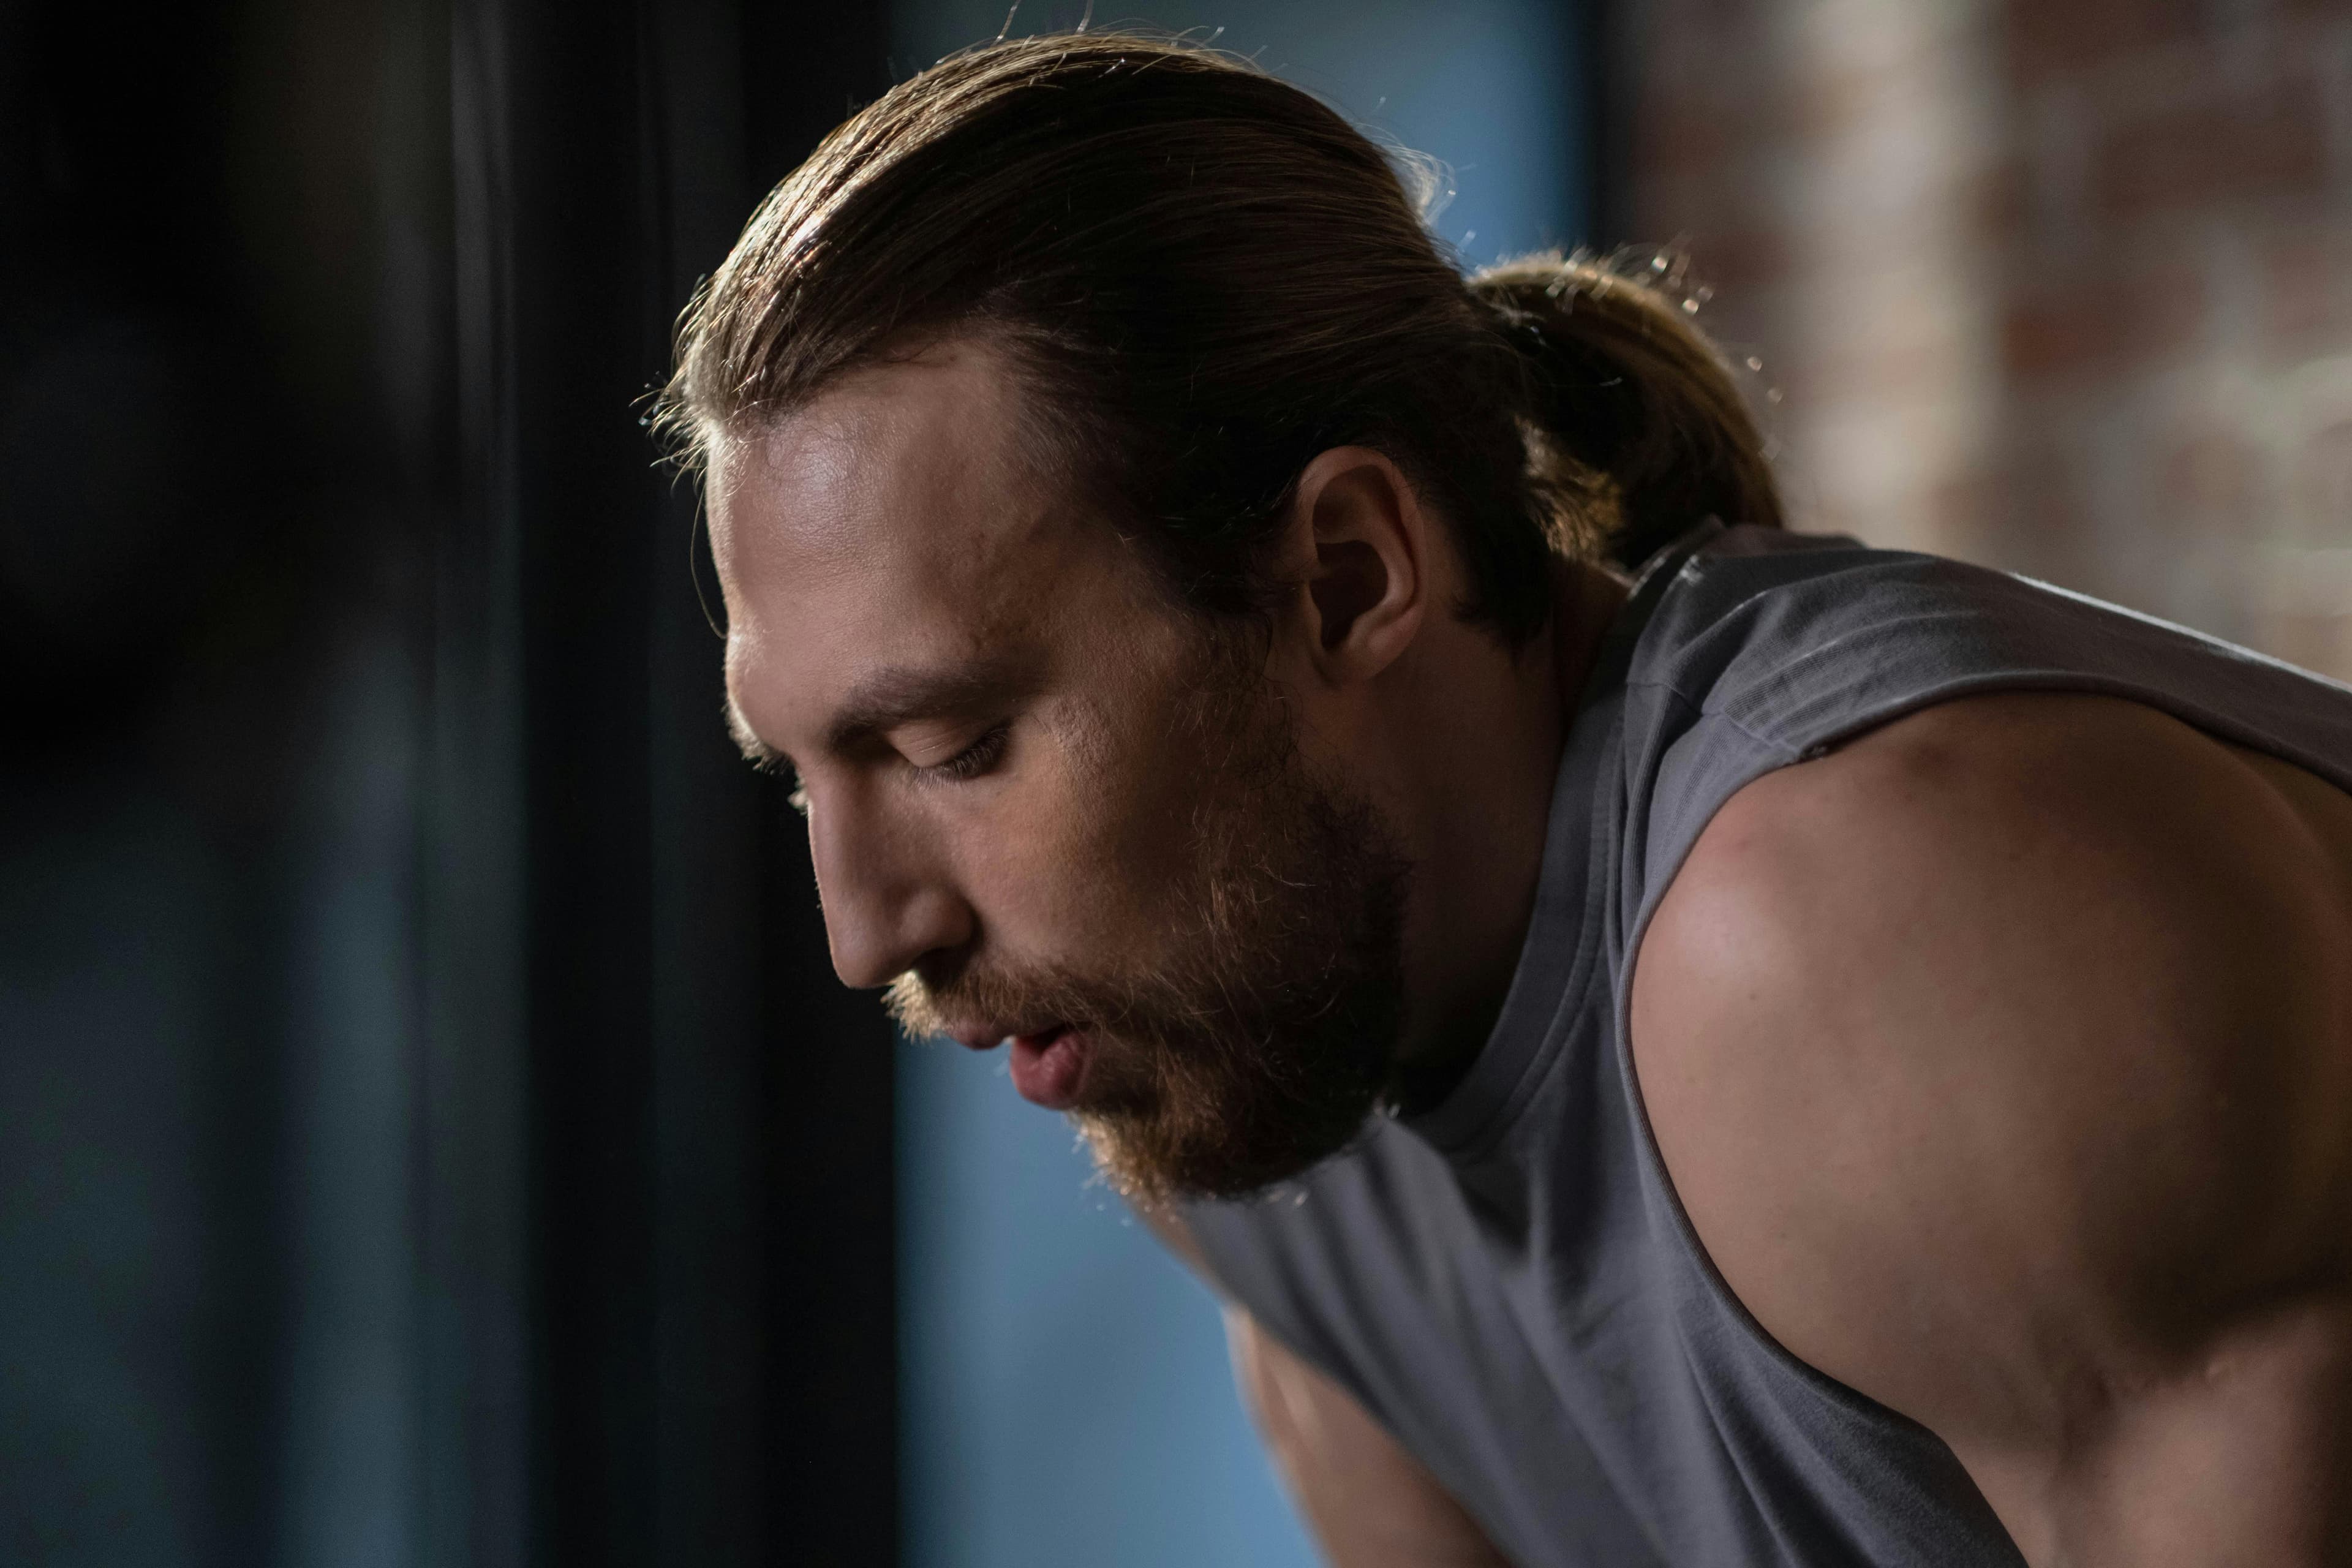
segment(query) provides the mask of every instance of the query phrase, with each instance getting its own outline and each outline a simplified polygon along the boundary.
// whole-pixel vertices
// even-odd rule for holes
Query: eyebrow
[[[858,681],[845,696],[826,731],[825,746],[835,753],[849,750],[862,742],[911,721],[966,710],[987,700],[1013,694],[1029,683],[1033,661],[1005,653],[945,667],[887,667]],[[761,740],[730,693],[726,702],[726,718],[730,733],[746,758],[764,765],[793,766],[791,757]]]

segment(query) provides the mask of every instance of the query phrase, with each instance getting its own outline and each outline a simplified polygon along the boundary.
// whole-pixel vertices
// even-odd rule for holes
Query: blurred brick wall
[[[1634,232],[1685,243],[1713,295],[1700,315],[1741,359],[1754,358],[1798,523],[2021,569],[2352,679],[2352,0],[1649,0],[1637,29]]]

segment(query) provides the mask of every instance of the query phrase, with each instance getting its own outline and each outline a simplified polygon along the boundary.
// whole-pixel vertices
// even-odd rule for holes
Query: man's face
[[[1013,1079],[1024,1096],[1074,1115],[1114,1182],[1138,1195],[1248,1192],[1301,1170],[1352,1137],[1384,1086],[1399,1028],[1404,861],[1379,813],[1355,791],[1305,762],[1255,628],[1212,626],[1171,604],[1130,542],[1034,463],[1021,430],[1022,394],[995,352],[968,342],[847,376],[782,425],[718,444],[709,478],[713,541],[729,616],[727,683],[739,730],[799,773],[835,969],[849,985],[889,985],[891,1007],[911,1034],[946,1033],[977,1048],[1012,1040]]]

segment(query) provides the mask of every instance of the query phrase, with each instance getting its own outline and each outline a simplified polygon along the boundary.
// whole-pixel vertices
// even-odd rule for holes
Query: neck
[[[1531,921],[1560,752],[1603,637],[1627,593],[1620,579],[1594,566],[1562,563],[1557,573],[1553,616],[1545,632],[1515,658],[1487,641],[1439,668],[1425,714],[1430,744],[1420,748],[1423,847],[1407,931],[1407,968],[1413,994],[1397,1063],[1398,1098],[1409,1110],[1434,1104],[1465,1072],[1495,1026]]]

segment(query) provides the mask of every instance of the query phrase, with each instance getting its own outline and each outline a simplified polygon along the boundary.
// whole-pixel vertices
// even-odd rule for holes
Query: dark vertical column
[[[535,1521],[536,1350],[530,973],[523,552],[517,421],[512,115],[507,89],[508,19],[500,6],[465,0],[412,0],[390,47],[387,73],[418,154],[437,153],[393,209],[436,259],[441,337],[396,345],[420,367],[407,381],[423,407],[412,422],[431,433],[434,536],[420,910],[425,1035],[420,1104],[421,1421],[419,1560],[434,1568],[520,1568],[530,1559]]]
[[[1636,133],[1641,0],[1572,0],[1576,6],[1576,100],[1583,106],[1582,146],[1589,205],[1585,243],[1604,249],[1634,242],[1632,146]]]
[[[667,369],[671,326],[698,277],[716,266],[761,191],[880,79],[880,24],[858,6],[800,12],[707,0],[514,0],[491,5],[499,68],[508,395],[525,698],[521,725],[531,1132],[535,1560],[550,1563],[889,1563],[896,1556],[891,1037],[871,999],[845,994],[829,973],[800,821],[732,755],[720,721],[720,653],[689,574],[696,497],[655,467],[637,414]]]
[[[896,1206],[891,1031],[872,997],[844,992],[831,971],[803,822],[772,795],[763,820],[767,986],[769,1192],[768,1262],[774,1340],[769,1374],[778,1540],[793,1549],[782,1561],[865,1565],[898,1559]],[[746,7],[741,72],[752,180],[761,192],[798,163],[837,122],[888,88],[887,5],[800,6],[751,3]]]
[[[769,980],[761,941],[762,814],[776,809],[771,790],[745,766],[720,722],[723,640],[714,626],[718,594],[701,548],[697,487],[662,478],[651,520],[659,568],[647,582],[654,705],[646,760],[652,789],[656,947],[654,959],[655,1192],[658,1209],[655,1356],[660,1384],[657,1473],[653,1479],[657,1561],[738,1568],[796,1559],[770,1524],[775,1495],[800,1483],[771,1469],[767,1368],[795,1326],[777,1319],[762,1261],[771,1194],[762,1091],[771,1055],[762,1001]],[[650,381],[667,368],[676,314],[734,238],[753,197],[744,142],[739,8],[726,0],[664,0],[641,14],[640,81],[646,104],[641,153],[647,214],[642,349]]]
[[[656,1436],[652,1004],[652,891],[647,582],[657,570],[644,452],[635,437],[633,402],[645,384],[641,116],[635,8],[625,3],[521,1],[496,8],[502,19],[510,316],[511,425],[525,690],[523,726],[529,1067],[531,1109],[536,1561],[572,1568],[653,1562]]]

